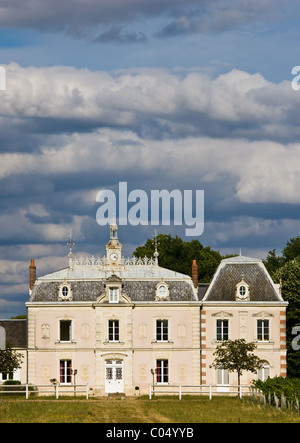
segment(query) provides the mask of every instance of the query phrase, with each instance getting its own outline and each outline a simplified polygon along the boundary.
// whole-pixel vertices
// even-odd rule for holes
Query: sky
[[[75,242],[74,254],[103,256],[109,236],[108,226],[100,226],[96,218],[97,210],[104,204],[96,200],[99,192],[110,190],[119,198],[119,183],[126,182],[129,193],[139,190],[150,196],[152,190],[176,190],[204,191],[204,229],[202,235],[186,236],[186,224],[176,225],[171,220],[169,225],[146,223],[119,225],[119,236],[125,257],[131,256],[135,248],[157,233],[177,235],[185,241],[194,239],[224,254],[240,254],[264,259],[272,248],[279,254],[290,238],[300,235],[300,89],[291,86],[299,83],[292,68],[300,65],[300,2],[295,0],[66,0],[0,0],[0,67],[4,68],[5,89],[0,77],[0,319],[26,313],[25,303],[28,299],[28,268],[31,258],[35,259],[38,276],[66,267],[68,263],[67,239],[71,231]]]

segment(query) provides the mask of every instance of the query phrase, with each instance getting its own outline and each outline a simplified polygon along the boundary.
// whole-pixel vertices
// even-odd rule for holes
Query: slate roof
[[[250,297],[250,301],[263,301],[267,302],[278,301],[283,301],[269,275],[262,261],[261,260],[248,257],[239,256],[223,260],[217,270],[209,288],[204,296],[203,301],[236,301],[236,286],[243,280],[249,285]]]
[[[162,280],[150,280],[148,281],[136,280],[124,281],[123,284],[122,292],[130,298],[132,302],[139,301],[155,301],[156,289],[156,285]],[[90,301],[95,302],[99,297],[105,293],[105,280],[99,281],[77,280],[79,281],[68,281],[72,289],[72,297],[73,301]],[[58,302],[59,287],[63,282],[63,280],[60,281],[51,281],[53,282],[41,281],[37,282],[34,287],[30,298],[30,302]],[[195,300],[194,292],[191,284],[187,281],[163,281],[168,285],[170,298],[171,301],[190,301]],[[62,301],[62,303],[67,303],[67,301]]]
[[[10,344],[15,348],[26,348],[27,336],[27,319],[12,319],[10,320],[0,320],[0,327],[3,327],[5,330],[6,340],[6,344]]]

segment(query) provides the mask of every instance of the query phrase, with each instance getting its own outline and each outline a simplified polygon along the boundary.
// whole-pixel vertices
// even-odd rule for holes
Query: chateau
[[[18,375],[21,382],[36,385],[44,385],[54,378],[61,384],[71,384],[74,380],[75,372],[77,384],[88,384],[90,390],[97,396],[117,392],[133,395],[137,386],[141,393],[148,393],[150,384],[154,382],[158,385],[178,384],[187,385],[217,384],[221,390],[226,391],[228,384],[237,384],[237,373],[229,373],[222,368],[216,369],[210,367],[214,359],[213,354],[218,343],[223,340],[242,338],[257,344],[256,354],[265,362],[258,374],[243,373],[241,384],[249,384],[254,377],[265,378],[286,374],[285,311],[287,304],[281,297],[279,286],[274,284],[261,260],[242,256],[226,259],[221,262],[210,284],[198,284],[198,271],[196,261],[192,265],[192,277],[159,267],[157,249],[153,258],[124,258],[116,224],[112,223],[110,227],[110,237],[104,257],[74,257],[70,242],[69,264],[67,268],[36,278],[36,267],[32,259],[29,269],[30,277],[29,300],[27,304],[27,343],[24,352],[24,364]],[[0,326],[6,327],[0,320]]]

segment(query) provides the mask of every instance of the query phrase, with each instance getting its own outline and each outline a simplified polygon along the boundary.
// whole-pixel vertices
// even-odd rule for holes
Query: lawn
[[[282,412],[273,407],[254,404],[249,400],[241,400],[235,397],[216,397],[211,400],[207,397],[183,397],[181,401],[176,397],[158,397],[150,400],[146,397],[125,398],[124,400],[103,398],[93,399],[76,399],[72,398],[55,400],[55,399],[33,397],[27,400],[22,397],[2,397],[0,399],[0,423],[7,423],[300,423],[300,413],[286,410]]]

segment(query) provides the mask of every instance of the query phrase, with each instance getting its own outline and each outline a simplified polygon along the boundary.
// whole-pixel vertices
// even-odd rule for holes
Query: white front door
[[[106,360],[105,365],[105,393],[123,393],[124,389],[123,376],[123,360]]]

